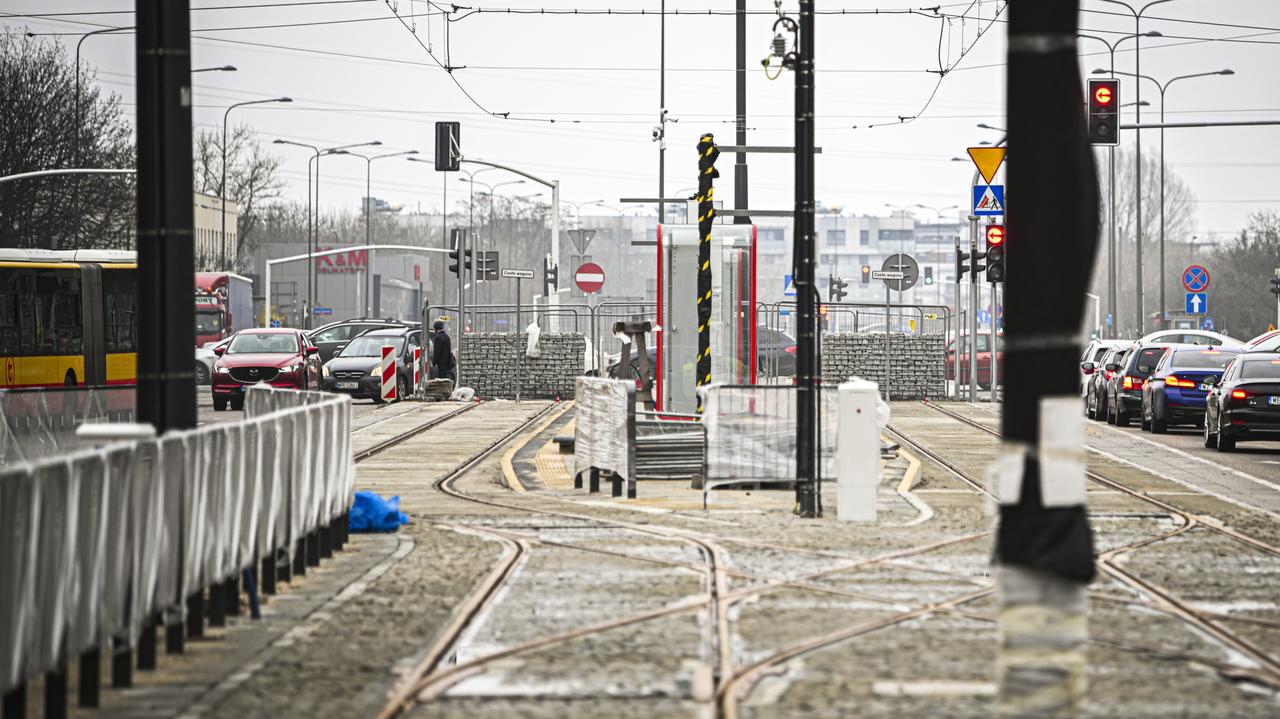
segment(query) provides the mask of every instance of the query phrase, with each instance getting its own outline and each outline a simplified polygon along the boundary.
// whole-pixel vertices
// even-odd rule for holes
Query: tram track
[[[1273,556],[1280,556],[1280,549],[1197,514],[1133,489],[1110,477],[1086,468],[1084,476],[1097,484],[1162,510],[1179,524],[1173,529],[1101,552],[1094,558],[1100,570],[1136,593],[1149,599],[1144,605],[1164,614],[1178,618],[1226,648],[1239,653],[1257,664],[1258,670],[1237,666],[1232,678],[1250,679],[1273,688],[1280,688],[1280,661],[1244,637],[1223,626],[1221,616],[1199,610],[1175,596],[1173,592],[1138,576],[1119,564],[1119,557],[1153,544],[1189,534],[1192,530],[1201,529],[1227,538],[1249,548]],[[888,431],[975,490],[989,497],[993,496],[978,480],[963,469],[909,436],[901,429],[890,426]],[[972,418],[930,402],[923,402],[930,409],[990,436],[1000,438],[999,432]]]

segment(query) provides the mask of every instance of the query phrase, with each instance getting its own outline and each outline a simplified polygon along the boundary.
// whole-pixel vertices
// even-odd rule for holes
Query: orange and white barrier
[[[383,346],[382,350],[381,371],[381,396],[384,401],[393,401],[397,399],[397,359],[394,346]]]

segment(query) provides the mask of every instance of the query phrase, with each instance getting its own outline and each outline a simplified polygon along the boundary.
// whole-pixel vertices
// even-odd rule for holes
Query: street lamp
[[[992,126],[986,123],[978,123],[976,128],[995,131],[1006,133],[1008,132],[1005,129]]]
[[[222,139],[222,153],[220,193],[221,227],[220,243],[221,247],[221,269],[226,270],[227,259],[226,226],[226,210],[225,206],[227,198],[226,185],[227,169],[226,165],[227,153],[227,123],[230,111],[238,107],[260,104],[273,103],[291,103],[292,99],[288,97],[279,97],[268,99],[242,102],[233,104],[226,109],[224,116]],[[271,308],[267,308],[268,315]]]
[[[387,158],[409,156],[418,154],[418,150],[411,150],[368,156],[350,152],[345,149],[327,150],[324,154],[347,155],[357,157],[366,161],[366,195],[364,199],[365,209],[366,239],[366,275],[364,305],[365,303],[364,316],[368,317],[373,315],[372,297],[373,251],[368,248],[372,245],[371,238],[371,212],[372,208],[371,185],[371,166],[373,161]]]
[[[1117,243],[1116,230],[1115,145],[1108,148],[1109,164],[1109,255],[1108,259],[1109,289],[1108,295],[1109,315],[1112,319],[1111,336],[1116,338],[1119,328],[1117,274],[1119,249]],[[1110,70],[1114,73],[1114,61],[1116,48],[1124,41],[1144,37],[1163,37],[1159,31],[1152,31],[1145,33],[1137,32],[1120,37],[1113,42],[1099,36],[1079,33],[1077,37],[1096,40],[1103,43],[1108,49]],[[1136,262],[1139,272],[1137,287],[1139,305],[1138,314],[1141,328],[1142,309],[1141,311],[1142,283],[1141,276],[1142,256],[1141,243],[1139,240],[1136,252]],[[1141,155],[1140,130],[1138,130],[1138,154],[1139,176],[1137,180],[1137,207],[1139,211],[1139,220],[1137,224],[1137,237],[1141,239],[1141,222],[1140,218],[1141,194],[1140,159]],[[1136,59],[1140,61],[1140,42],[1135,52]],[[1136,107],[1145,106],[1139,95]],[[1136,114],[1140,122],[1140,109]]]
[[[487,188],[490,197],[489,226],[489,235],[486,239],[485,248],[492,241],[495,233],[494,208],[496,201],[496,189],[503,186],[520,184],[524,184],[524,179],[506,181],[492,184],[474,181],[474,175],[478,173],[472,173],[470,178],[466,180],[459,178],[460,181],[466,181],[471,183],[471,203],[474,204],[474,185],[479,184]],[[477,286],[485,280],[477,276],[473,284],[473,304],[477,304],[476,299]],[[491,301],[491,290],[486,282],[486,291],[487,301]],[[484,250],[478,248],[478,252]]]
[[[1162,329],[1167,311],[1165,291],[1166,287],[1165,246],[1165,171],[1164,141],[1165,97],[1168,87],[1176,81],[1194,78],[1235,75],[1234,71],[1228,68],[1222,70],[1182,75],[1171,78],[1162,84],[1152,76],[1116,71],[1112,73],[1147,80],[1155,84],[1160,93],[1160,177],[1160,226],[1159,249],[1159,307]],[[1107,74],[1105,70],[1095,69],[1092,74]],[[1142,101],[1138,102],[1139,106],[1146,104]]]

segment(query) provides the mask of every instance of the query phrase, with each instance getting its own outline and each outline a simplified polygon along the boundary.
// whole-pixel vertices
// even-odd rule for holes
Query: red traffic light
[[[1112,101],[1114,99],[1112,89],[1106,85],[1100,85],[1094,89],[1094,98],[1097,104],[1104,106],[1109,105]]]
[[[991,225],[986,228],[986,240],[988,247],[1000,245],[1004,242],[1005,236],[1004,225]]]

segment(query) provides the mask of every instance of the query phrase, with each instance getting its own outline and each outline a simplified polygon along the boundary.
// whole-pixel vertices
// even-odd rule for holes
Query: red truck
[[[205,272],[196,274],[195,303],[196,331],[196,348],[203,347],[206,343],[217,342],[253,325],[252,308],[252,280],[230,272]]]

